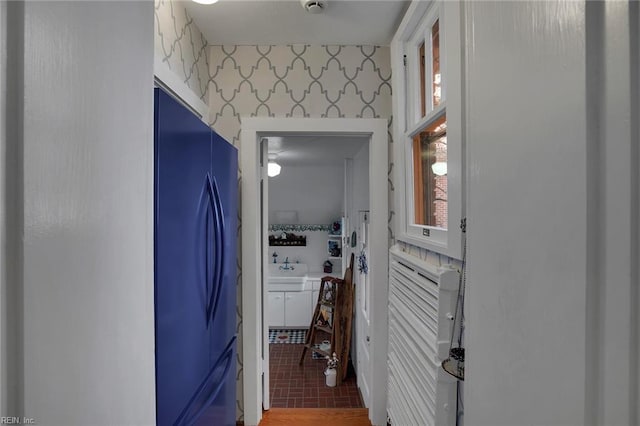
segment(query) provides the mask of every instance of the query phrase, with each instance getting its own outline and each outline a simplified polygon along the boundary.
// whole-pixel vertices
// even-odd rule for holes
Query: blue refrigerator
[[[156,412],[158,425],[235,425],[235,401],[236,301],[235,280],[238,188],[237,183],[237,150],[165,91],[155,88],[155,203],[154,207],[155,271]]]

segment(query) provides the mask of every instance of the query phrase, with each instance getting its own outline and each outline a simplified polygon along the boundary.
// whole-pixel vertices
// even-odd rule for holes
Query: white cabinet
[[[268,306],[269,312],[268,316],[269,320],[269,326],[276,327],[280,327],[285,325],[285,292],[268,292]]]
[[[294,292],[269,292],[268,296],[269,310],[269,327],[308,327],[310,323],[312,315],[312,308],[311,291],[296,291]]]
[[[308,327],[310,323],[312,315],[311,300],[311,291],[303,291],[299,292],[285,292],[285,306],[284,310],[285,322],[285,326],[302,327]]]

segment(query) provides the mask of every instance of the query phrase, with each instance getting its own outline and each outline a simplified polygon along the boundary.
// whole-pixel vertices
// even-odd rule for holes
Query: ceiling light
[[[191,0],[194,1],[196,3],[207,5],[210,5],[215,3],[219,0]]]
[[[276,154],[269,154],[268,157],[269,159],[267,167],[267,175],[270,177],[274,177],[280,174],[281,168],[281,166],[277,163],[274,161],[278,158]]]
[[[447,174],[447,163],[445,162],[434,162],[431,167],[434,174],[438,176],[443,176]]]

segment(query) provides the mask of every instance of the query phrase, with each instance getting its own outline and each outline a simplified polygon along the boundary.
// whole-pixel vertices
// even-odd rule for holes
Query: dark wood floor
[[[307,351],[303,367],[298,365],[303,345],[299,344],[270,344],[270,397],[271,407],[280,408],[360,408],[364,407],[357,385],[355,373],[351,369],[346,380],[341,385],[334,387],[326,387],[324,371],[327,362],[323,359],[317,360],[312,359],[311,351]]]
[[[259,426],[361,426],[371,426],[368,416],[368,410],[364,408],[352,409],[338,409],[304,408],[290,409],[282,408],[273,408],[263,414],[263,418]]]

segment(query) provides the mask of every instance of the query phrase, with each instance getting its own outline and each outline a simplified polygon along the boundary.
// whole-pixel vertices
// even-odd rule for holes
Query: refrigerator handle
[[[214,219],[214,272],[211,291],[208,301],[207,312],[207,326],[212,322],[215,317],[219,301],[222,288],[223,271],[225,256],[224,250],[225,232],[224,212],[221,200],[217,181],[214,176],[212,183],[211,177],[207,174],[207,183],[211,201]]]
[[[173,425],[193,425],[198,419],[210,406],[218,395],[227,380],[236,380],[227,376],[233,364],[236,339],[234,336],[231,340],[223,352],[196,391],[196,392]],[[208,385],[214,386],[202,404],[200,397],[203,397]]]

